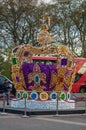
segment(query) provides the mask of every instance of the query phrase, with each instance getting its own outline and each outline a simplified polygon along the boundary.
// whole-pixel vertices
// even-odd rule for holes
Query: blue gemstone
[[[36,98],[36,94],[32,94],[32,98],[35,99]]]
[[[34,81],[37,83],[41,82],[40,81],[39,75],[35,75],[34,77]]]
[[[52,94],[52,99],[56,99],[57,97],[57,95],[56,94]]]

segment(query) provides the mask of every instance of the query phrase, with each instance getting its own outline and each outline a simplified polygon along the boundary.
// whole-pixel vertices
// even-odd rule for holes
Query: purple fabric
[[[41,87],[42,86],[45,86],[45,89],[43,90],[48,91],[52,91],[53,90],[55,86],[52,86],[50,87],[51,74],[54,72],[56,72],[57,74],[56,64],[44,65],[46,64],[38,64],[40,67],[41,73],[44,73],[46,76],[46,83],[43,83],[42,79],[40,82]],[[22,69],[25,81],[26,86],[26,90],[30,90],[30,87],[33,86],[34,86],[34,81],[30,82],[32,83],[28,83],[28,75],[33,72],[33,68],[35,64],[33,63],[27,63],[22,65]],[[32,79],[34,80],[34,78]]]
[[[62,58],[61,61],[61,67],[62,65],[65,66],[67,65],[67,58]]]
[[[66,91],[68,91],[68,86],[65,84],[63,84],[63,89]]]
[[[66,70],[65,75],[66,76],[70,74],[70,70]]]
[[[16,76],[16,81],[19,82],[20,82],[20,80],[19,76]]]

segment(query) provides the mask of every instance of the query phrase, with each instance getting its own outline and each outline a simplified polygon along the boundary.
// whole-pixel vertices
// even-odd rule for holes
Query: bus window
[[[55,61],[50,60],[49,62],[49,60],[45,62],[47,63],[45,64],[55,64],[57,62]]]
[[[44,64],[55,64],[57,62],[53,60],[35,60],[37,59],[33,60],[33,63],[37,63],[38,65],[38,63],[41,64],[39,63]]]
[[[41,64],[39,63],[44,64],[45,64],[45,62],[41,60],[33,60],[33,63]]]
[[[76,72],[74,83],[75,83],[79,80],[82,75],[83,74],[77,73]]]

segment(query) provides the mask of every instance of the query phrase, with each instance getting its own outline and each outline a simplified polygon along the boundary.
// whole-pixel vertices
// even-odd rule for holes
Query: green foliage
[[[9,78],[10,80],[11,78],[11,72],[10,68],[11,68],[9,63],[8,62],[7,60],[6,62],[3,62],[2,65],[1,71],[2,70],[1,74]]]

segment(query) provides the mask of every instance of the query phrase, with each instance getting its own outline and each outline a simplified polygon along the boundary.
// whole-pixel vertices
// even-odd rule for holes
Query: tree
[[[86,57],[86,7],[85,9],[86,5],[86,3],[84,0],[81,5],[80,3],[80,6],[72,11],[71,14],[71,19],[73,22],[77,31],[78,38],[79,42],[78,41],[77,46],[81,46],[82,50],[81,48],[81,55],[82,57]]]
[[[1,56],[3,55],[0,55],[0,73],[2,73],[3,69],[2,68],[4,60],[5,59]]]
[[[41,5],[39,6],[34,6],[31,4],[31,0],[25,4],[22,5],[20,0],[16,3],[15,1],[11,0],[6,0],[5,2],[0,4],[0,43],[3,48],[4,46],[3,50],[7,50],[7,48],[12,51],[12,45],[13,47],[15,46],[22,43],[26,44],[30,44],[34,46],[36,46],[38,45],[37,40],[37,35],[40,30],[40,26],[39,28],[40,22],[40,16],[47,12],[50,15],[51,23],[49,30],[50,34],[51,32],[52,40],[52,44],[54,43],[58,45],[58,44],[62,44],[67,46],[75,53],[79,56],[81,55],[81,56],[85,57],[86,52],[85,48],[85,41],[86,35],[85,37],[86,31],[86,24],[85,20],[86,16],[85,11],[86,13],[85,5],[86,7],[86,2],[84,1],[81,2],[83,3],[79,3],[79,1],[75,1],[75,4],[73,1],[67,0],[67,2],[65,3],[57,3],[49,5],[47,4],[41,3]],[[4,52],[8,55],[9,54],[5,52],[7,51],[2,51]],[[80,51],[81,48],[81,52],[78,51],[79,48]],[[77,50],[77,45],[78,47],[78,48]]]

